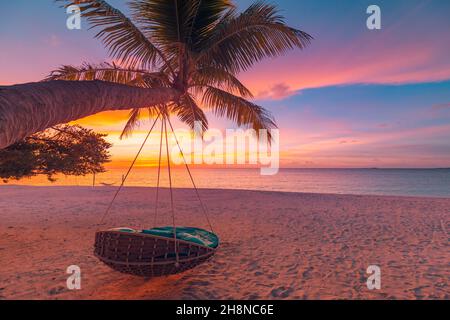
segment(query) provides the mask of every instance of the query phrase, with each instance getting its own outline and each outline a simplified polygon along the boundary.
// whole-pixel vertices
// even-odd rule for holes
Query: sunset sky
[[[262,62],[240,77],[255,95],[257,103],[268,108],[274,115],[280,130],[281,165],[285,167],[450,167],[450,1],[444,0],[356,0],[352,1],[332,0],[281,0],[273,2],[278,4],[290,25],[309,32],[315,39],[305,51],[296,50],[282,57]],[[51,0],[0,1],[2,16],[0,20],[0,85],[38,81],[62,64],[78,65],[84,62],[97,63],[110,60],[100,41],[93,38],[94,33],[83,20],[82,30],[67,30],[65,11]],[[109,134],[109,138],[114,144],[112,151],[114,163],[118,165],[132,159],[149,125],[144,122],[131,138],[120,141],[118,137],[127,117],[127,112],[112,112],[92,116],[78,122],[84,126]],[[366,8],[372,4],[380,5],[382,12],[382,30],[368,30],[366,26]],[[231,122],[210,117],[210,126],[221,129],[232,128]],[[107,1],[127,13],[125,1],[111,0]],[[252,1],[235,1],[239,9],[246,8]]]

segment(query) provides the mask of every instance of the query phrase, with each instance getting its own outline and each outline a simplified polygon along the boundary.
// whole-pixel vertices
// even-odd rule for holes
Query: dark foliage
[[[46,175],[50,181],[55,181],[54,175],[59,174],[80,176],[81,175],[104,172],[103,164],[110,161],[110,156],[108,150],[112,145],[103,138],[107,135],[95,133],[95,132],[77,125],[62,125],[37,133],[14,144],[5,149],[0,150],[0,177],[5,182],[11,179],[17,180],[38,175]]]

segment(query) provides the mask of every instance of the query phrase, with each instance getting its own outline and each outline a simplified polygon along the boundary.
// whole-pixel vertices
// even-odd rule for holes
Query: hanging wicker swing
[[[178,273],[192,268],[204,262],[213,256],[219,245],[219,239],[214,233],[204,204],[201,199],[189,168],[167,113],[158,115],[127,172],[101,220],[101,224],[111,208],[152,131],[159,118],[161,118],[161,134],[155,208],[155,226],[158,207],[162,146],[164,133],[167,156],[171,209],[173,226],[154,228],[146,230],[136,230],[129,228],[117,228],[97,231],[95,237],[94,254],[98,259],[111,268],[119,272],[146,277],[154,277]],[[211,231],[207,231],[199,228],[189,227],[176,227],[175,220],[172,186],[167,130],[167,122],[173,134],[188,172],[195,191]]]

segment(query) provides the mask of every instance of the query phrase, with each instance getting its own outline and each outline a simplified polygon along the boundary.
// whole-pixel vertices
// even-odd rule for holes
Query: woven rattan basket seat
[[[216,253],[214,248],[187,241],[177,239],[178,264],[174,253],[175,243],[175,239],[140,233],[133,233],[110,230],[96,232],[95,241],[94,254],[104,263],[113,269],[123,273],[146,277],[154,277],[178,273],[192,268],[204,262]]]

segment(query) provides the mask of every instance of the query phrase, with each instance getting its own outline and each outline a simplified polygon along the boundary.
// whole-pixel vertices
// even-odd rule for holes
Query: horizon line
[[[336,169],[349,170],[347,169],[355,170],[359,170],[363,169],[370,170],[450,170],[450,167],[279,167],[279,169],[333,169],[338,170]],[[188,166],[192,169],[252,169],[257,170],[264,167],[260,166],[247,167],[221,166],[206,166],[192,165],[192,164]],[[134,166],[134,168],[145,169],[157,168],[159,166]],[[128,166],[115,166],[108,167],[107,165],[106,169],[122,169],[130,167]],[[180,168],[184,169],[186,165],[182,164],[183,165],[171,165],[171,168]],[[160,167],[167,167],[165,165]]]

